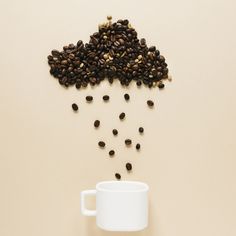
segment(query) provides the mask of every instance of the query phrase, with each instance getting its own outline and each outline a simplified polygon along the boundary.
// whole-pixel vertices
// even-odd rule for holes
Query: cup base
[[[136,227],[138,228],[121,228],[105,227],[100,225],[96,225],[103,230],[107,231],[120,232],[130,232],[141,231],[147,228],[147,225],[140,228]]]

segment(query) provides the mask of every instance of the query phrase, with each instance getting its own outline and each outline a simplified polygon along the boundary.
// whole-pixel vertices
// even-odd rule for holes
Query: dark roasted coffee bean
[[[100,121],[99,120],[95,120],[94,123],[94,127],[97,128],[100,126]]]
[[[119,115],[119,119],[122,120],[125,118],[125,113],[123,112]]]
[[[52,50],[51,53],[53,57],[58,57],[60,54],[61,53],[57,50]]]
[[[103,98],[104,101],[108,101],[109,100],[109,96],[108,95],[104,95]]]
[[[112,132],[114,136],[118,135],[118,130],[117,129],[113,129]]]
[[[151,52],[153,52],[157,49],[156,48],[155,46],[151,46],[151,48],[150,46],[148,50]]]
[[[139,88],[142,84],[142,83],[140,80],[136,82],[136,84]]]
[[[128,25],[129,23],[130,22],[126,19],[125,19],[122,24],[124,25]]]
[[[149,107],[153,107],[154,106],[154,102],[150,100],[149,101],[148,99],[147,104]]]
[[[119,173],[115,173],[115,176],[117,180],[120,180],[121,179],[121,175]]]
[[[93,101],[93,97],[91,96],[86,96],[86,101],[89,102]]]
[[[79,40],[77,43],[77,47],[81,46],[83,42],[81,41],[83,40]]]
[[[132,144],[132,140],[130,139],[126,139],[125,142],[125,144],[129,146],[130,145]]]
[[[125,93],[127,94],[124,94],[124,97],[127,102],[130,98],[129,94]]]
[[[114,150],[110,150],[109,153],[110,156],[114,156],[115,155],[115,151]]]
[[[139,127],[139,133],[143,133],[144,132],[144,128],[143,127]]]
[[[136,145],[136,150],[140,150],[141,146],[138,142]]]
[[[163,83],[159,83],[158,86],[159,89],[163,89],[165,86]]]
[[[76,88],[79,89],[81,88],[81,83],[76,82],[78,83],[76,83]]]
[[[104,148],[105,146],[105,142],[101,141],[98,142],[99,147],[100,147]]]
[[[113,78],[108,78],[109,83],[112,84],[113,82]]]
[[[132,169],[132,164],[130,163],[126,163],[126,167],[127,171],[131,171]]]
[[[75,103],[72,104],[72,108],[74,111],[78,111],[78,105]]]

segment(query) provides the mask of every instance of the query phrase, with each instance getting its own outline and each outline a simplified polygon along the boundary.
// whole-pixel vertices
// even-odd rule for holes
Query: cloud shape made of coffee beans
[[[48,63],[50,67],[50,73],[58,80],[61,85],[66,87],[75,85],[77,89],[85,87],[89,84],[93,86],[97,85],[106,78],[111,84],[115,78],[120,81],[121,85],[128,86],[132,80],[136,81],[138,87],[143,84],[149,87],[153,87],[157,85],[160,89],[164,87],[163,80],[168,78],[168,71],[167,64],[164,57],[160,53],[155,46],[148,47],[144,38],[138,39],[136,30],[131,26],[128,20],[119,20],[113,23],[111,22],[111,18],[108,17],[108,22],[100,25],[98,31],[91,35],[89,43],[84,43],[80,39],[76,45],[70,43],[68,46],[64,46],[62,51],[54,50],[51,51],[51,55],[48,56]]]

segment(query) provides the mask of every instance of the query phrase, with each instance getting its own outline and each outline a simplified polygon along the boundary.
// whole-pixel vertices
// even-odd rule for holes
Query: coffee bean
[[[151,52],[153,52],[157,49],[156,48],[155,46],[151,46],[151,48],[150,46],[148,50]]]
[[[78,105],[75,103],[72,104],[72,109],[75,111],[79,110],[78,109]]]
[[[159,83],[158,86],[159,89],[163,89],[165,86],[163,83]]]
[[[110,16],[107,16],[107,20],[112,20],[112,16],[108,15]]]
[[[143,127],[139,127],[139,133],[143,133],[144,132],[144,128]]]
[[[82,40],[79,40],[77,43],[77,47],[79,47],[83,44]]]
[[[98,142],[99,147],[104,148],[105,146],[105,142],[101,141]]]
[[[104,101],[108,101],[109,100],[109,96],[108,95],[104,95],[103,98]]]
[[[79,89],[81,88],[81,83],[76,82],[78,83],[76,83],[76,88]]]
[[[143,38],[141,38],[140,41],[141,46],[147,45],[146,44],[146,40]]]
[[[136,84],[139,88],[142,84],[142,83],[140,80],[136,82]]]
[[[124,94],[124,97],[127,102],[130,98],[129,94],[125,93],[127,94]]]
[[[118,130],[117,129],[113,129],[112,132],[114,136],[118,135]]]
[[[128,146],[132,144],[132,140],[130,139],[126,139],[125,142],[126,145]]]
[[[95,120],[94,123],[94,127],[97,128],[100,126],[100,121],[99,120]]]
[[[126,18],[123,22],[123,25],[128,25],[129,23],[129,22]]]
[[[136,145],[136,149],[138,150],[142,147],[141,146],[138,142]]]
[[[114,156],[115,152],[114,150],[110,150],[109,153],[110,156]]]
[[[153,107],[154,106],[154,102],[152,100],[148,100],[147,103],[147,104],[149,107]]]
[[[115,176],[117,180],[120,180],[121,179],[121,175],[119,173],[115,173]]]
[[[119,115],[119,119],[122,120],[125,118],[125,113],[123,112]]]
[[[127,171],[131,171],[132,169],[132,164],[130,163],[126,163],[126,167]]]
[[[57,50],[52,50],[51,53],[53,57],[58,57],[60,54],[61,53]]]
[[[93,97],[91,96],[86,96],[86,101],[89,102],[93,101]]]

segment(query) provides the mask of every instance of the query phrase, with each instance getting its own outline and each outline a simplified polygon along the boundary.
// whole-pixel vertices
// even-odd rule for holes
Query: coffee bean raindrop
[[[88,102],[92,102],[93,101],[93,97],[91,96],[86,96],[86,101]]]
[[[72,104],[72,108],[74,111],[78,111],[78,105],[75,103]]]
[[[105,146],[105,142],[103,141],[99,141],[98,143],[99,147],[104,148]]]
[[[149,107],[153,107],[154,106],[154,102],[152,100],[148,100],[147,103],[147,104]]]
[[[114,150],[110,150],[109,152],[109,156],[111,156],[111,157],[115,155],[115,151]]]
[[[118,130],[117,129],[113,129],[112,132],[114,136],[118,135]]]
[[[94,123],[94,127],[97,128],[100,126],[100,121],[99,120],[95,120]]]
[[[119,173],[115,173],[115,176],[117,180],[120,180],[121,179],[121,175]]]
[[[130,163],[126,163],[126,167],[127,171],[131,171],[132,169],[132,164]]]
[[[104,101],[108,101],[110,98],[108,95],[104,95],[103,98]]]
[[[119,115],[119,119],[122,120],[125,118],[125,113],[123,112]]]

